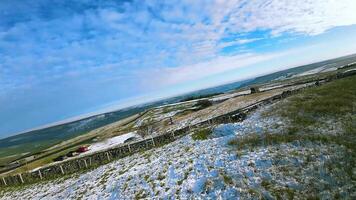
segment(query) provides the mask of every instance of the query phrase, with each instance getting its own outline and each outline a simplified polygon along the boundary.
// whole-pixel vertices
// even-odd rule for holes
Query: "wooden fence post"
[[[175,135],[173,130],[172,132],[172,135],[175,140]]]
[[[7,184],[4,177],[2,177],[2,179],[4,183],[5,187]]]
[[[128,147],[130,153],[131,151],[130,144],[128,144]]]
[[[89,163],[90,167],[92,165],[92,161],[90,156],[89,158]]]
[[[110,161],[109,153],[107,151],[106,153],[107,159]]]
[[[19,174],[20,179],[23,184],[24,182],[24,181],[21,174]]]
[[[88,166],[85,158],[84,161],[84,163],[86,168],[88,168]]]
[[[154,146],[156,146],[154,140],[152,136],[151,135],[151,140]]]
[[[40,170],[38,170],[39,175],[41,180],[42,180],[42,175]]]
[[[64,175],[64,171],[62,167],[62,165],[60,165],[60,169],[62,174]]]
[[[81,160],[76,160],[76,162],[78,166],[79,169],[81,169],[81,165],[79,161]]]

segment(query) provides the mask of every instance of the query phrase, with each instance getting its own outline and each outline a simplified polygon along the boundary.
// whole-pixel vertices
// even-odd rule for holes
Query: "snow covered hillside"
[[[137,199],[141,198],[150,199],[233,199],[262,198],[273,199],[278,196],[286,199],[292,197],[306,198],[310,196],[310,190],[317,191],[319,196],[326,200],[332,198],[335,190],[347,194],[352,193],[352,186],[343,183],[348,181],[336,176],[331,176],[324,164],[332,160],[338,160],[341,155],[340,153],[346,150],[342,147],[333,145],[329,146],[323,145],[291,143],[262,147],[252,150],[247,150],[238,151],[227,143],[235,137],[240,138],[251,133],[260,133],[264,130],[277,131],[284,125],[278,119],[261,117],[262,110],[259,110],[242,123],[220,125],[215,128],[209,139],[195,141],[189,135],[167,145],[118,160],[83,174],[73,175],[69,178],[56,180],[45,183],[39,183],[19,189],[11,189],[1,192],[1,199],[74,199],[78,198],[89,199]],[[340,171],[337,175],[343,174]]]

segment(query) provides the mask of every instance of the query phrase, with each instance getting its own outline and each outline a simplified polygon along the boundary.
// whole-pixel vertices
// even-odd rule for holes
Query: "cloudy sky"
[[[211,0],[176,0],[120,1],[108,0],[104,1],[90,0],[0,0],[0,137],[74,117],[134,104],[185,92],[252,77],[282,69],[349,54],[356,53],[356,0],[350,0]]]

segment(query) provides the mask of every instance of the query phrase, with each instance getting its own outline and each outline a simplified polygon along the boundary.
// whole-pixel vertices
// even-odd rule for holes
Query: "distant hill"
[[[279,78],[285,78],[294,75],[302,73],[306,71],[312,70],[316,68],[324,66],[328,68],[337,67],[356,61],[356,54],[352,54],[354,55],[350,55],[334,59],[332,59],[316,63],[301,66],[273,73],[255,78],[242,84],[240,87],[245,87],[249,85],[260,84],[268,82],[272,80],[275,80]]]
[[[117,111],[98,115],[75,121],[42,129],[28,132],[16,135],[0,140],[0,163],[6,161],[11,161],[19,158],[23,156],[41,151],[58,143],[75,137],[86,133],[92,130],[106,125],[127,117],[141,112],[148,108],[150,106],[143,106],[141,107],[135,107],[124,109]],[[8,159],[4,158],[10,156]]]

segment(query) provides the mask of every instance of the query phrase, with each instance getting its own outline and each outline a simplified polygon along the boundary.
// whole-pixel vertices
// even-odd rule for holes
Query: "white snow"
[[[220,125],[214,129],[211,139],[194,141],[189,134],[167,145],[142,152],[123,158],[88,172],[65,179],[61,179],[27,186],[20,190],[0,191],[0,199],[88,199],[258,199],[263,198],[272,200],[271,193],[260,183],[267,180],[279,190],[289,188],[300,188],[314,184],[323,186],[330,179],[333,184],[331,178],[315,183],[320,178],[314,177],[321,173],[310,174],[313,170],[324,162],[335,159],[335,153],[343,150],[336,146],[316,145],[303,146],[292,144],[285,144],[260,147],[254,150],[244,150],[239,152],[233,147],[226,144],[233,138],[240,138],[245,135],[271,129],[274,123],[278,123],[278,119],[260,117],[262,112],[258,111],[241,123],[226,124]],[[116,144],[122,142],[130,136],[134,137],[135,133],[129,133],[119,137],[115,137]],[[96,145],[98,149],[110,146],[115,143],[111,140]],[[349,185],[340,186],[340,191],[349,191]],[[321,199],[331,199],[329,193],[325,192]],[[279,132],[278,128],[274,128],[273,132]],[[295,173],[295,175],[287,175],[283,173]],[[306,155],[310,155],[309,161],[307,161]],[[299,193],[305,190],[294,190]],[[257,191],[256,195],[250,191]]]
[[[325,66],[320,67],[307,71],[304,72],[296,75],[294,75],[294,77],[298,77],[302,76],[315,74],[323,72],[325,72],[334,71],[338,69],[335,67],[327,67],[327,65],[323,65]]]
[[[286,85],[281,84],[280,85],[276,85],[263,87],[260,88],[260,91],[268,91],[269,90],[281,88],[285,86]]]
[[[226,100],[232,98],[239,96],[244,95],[250,94],[250,90],[246,90],[242,91],[228,94],[225,94],[219,95],[210,99],[210,100],[215,102],[218,101]]]
[[[355,69],[350,69],[345,71],[344,73],[355,71],[356,71],[356,67]]]
[[[171,117],[172,117],[179,113],[180,112],[182,111],[180,110],[174,110],[176,111],[172,111],[164,114],[159,114],[153,118],[156,119],[154,120],[158,121]]]
[[[125,140],[126,140],[133,137],[138,138],[142,137],[140,136],[134,131],[135,132],[130,132],[125,134],[114,137],[104,140],[105,141],[95,143],[89,146],[89,151],[82,153],[81,155],[89,154],[94,152],[101,151],[107,149],[112,148],[121,144],[125,142]]]

